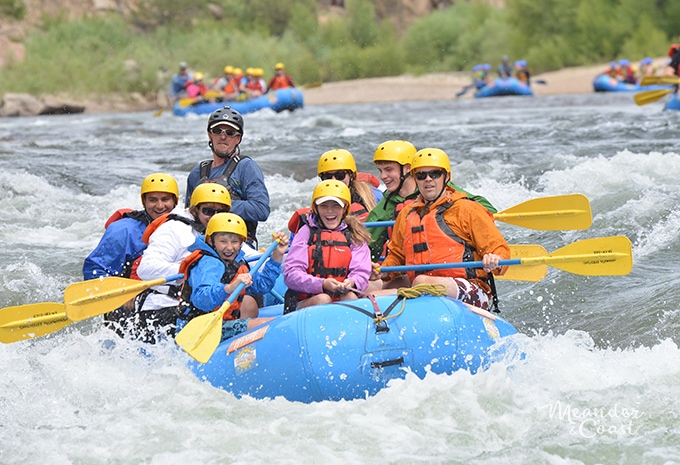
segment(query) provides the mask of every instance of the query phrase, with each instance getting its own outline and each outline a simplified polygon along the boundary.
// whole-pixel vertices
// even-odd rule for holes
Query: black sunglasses
[[[347,175],[348,171],[339,171],[333,173],[329,172],[325,172],[320,174],[319,176],[321,180],[325,181],[333,178],[336,180],[340,181],[344,180]]]
[[[229,212],[229,209],[217,209],[209,207],[202,207],[200,210],[201,213],[206,216],[212,216],[216,214],[217,213],[225,213]]]
[[[236,130],[231,128],[226,128],[214,127],[210,129],[210,131],[213,135],[220,135],[224,133],[225,134],[229,137],[233,137],[237,135],[240,135],[240,132]]]
[[[421,171],[414,173],[414,177],[418,180],[422,181],[424,180],[429,176],[432,180],[436,180],[443,176],[445,172],[444,170],[433,170],[431,171]]]

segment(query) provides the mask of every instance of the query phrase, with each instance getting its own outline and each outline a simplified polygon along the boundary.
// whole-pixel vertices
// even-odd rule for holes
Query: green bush
[[[449,71],[469,69],[478,63],[500,60],[501,56],[509,52],[506,45],[510,30],[503,24],[504,12],[487,5],[460,3],[442,12],[434,13],[417,21],[407,32],[402,42],[406,61],[411,66],[432,71]]]

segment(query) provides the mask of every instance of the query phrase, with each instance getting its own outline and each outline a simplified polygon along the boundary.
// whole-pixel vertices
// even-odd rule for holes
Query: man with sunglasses
[[[428,284],[444,284],[447,296],[484,309],[490,309],[490,300],[497,311],[497,300],[492,274],[503,274],[507,268],[499,268],[500,259],[510,259],[510,250],[505,240],[495,224],[493,217],[483,206],[447,185],[451,175],[450,162],[447,154],[440,149],[426,148],[415,153],[411,165],[411,171],[419,191],[418,198],[400,212],[396,220],[392,237],[388,244],[388,254],[381,266],[437,264],[471,261],[482,261],[484,269],[445,268],[422,272],[407,272],[411,285]],[[395,278],[394,274],[376,273],[371,277],[386,279]]]
[[[212,151],[212,159],[203,161],[191,171],[187,179],[186,199],[190,199],[193,191],[200,183],[211,182],[220,184],[227,188],[231,195],[232,203],[231,211],[244,219],[247,227],[248,237],[247,243],[257,249],[256,231],[258,222],[267,220],[270,213],[270,201],[263,174],[256,162],[250,158],[240,155],[240,145],[243,135],[244,123],[241,114],[228,106],[216,110],[210,115],[207,126],[208,144]]]
[[[386,188],[383,196],[378,203],[369,213],[365,222],[393,221],[401,210],[418,197],[418,191],[414,178],[410,175],[412,158],[417,151],[414,145],[404,140],[390,140],[379,145],[375,151],[373,160],[379,172],[380,179],[384,184]],[[379,262],[386,254],[386,245],[392,233],[392,227],[375,227],[370,229],[372,239],[369,245],[373,262]],[[485,197],[472,194],[449,181],[448,185],[457,191],[465,193],[469,198],[479,203],[492,213],[498,212]]]

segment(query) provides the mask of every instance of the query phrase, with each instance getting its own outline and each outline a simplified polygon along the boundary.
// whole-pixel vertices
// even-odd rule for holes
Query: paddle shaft
[[[465,86],[462,90],[456,93],[456,97],[458,97],[462,96],[468,92],[468,91],[474,87],[475,87],[475,84],[472,84]]]
[[[410,271],[429,271],[442,269],[461,268],[483,268],[482,261],[473,261],[471,262],[460,262],[437,264],[410,265],[392,266],[381,267],[379,271],[387,273],[394,273]],[[521,265],[523,259],[508,259],[499,261],[499,266]]]
[[[550,265],[562,270],[575,274],[600,276],[607,275],[620,275],[629,273],[632,268],[632,247],[629,239],[624,236],[612,236],[614,237],[588,239],[582,240],[559,249],[550,255],[538,257],[529,257],[500,260],[498,266],[525,265],[529,266],[542,265]],[[428,271],[440,269],[459,268],[483,268],[483,263],[479,261],[450,263],[390,266],[380,267],[379,272],[393,273],[411,271]]]

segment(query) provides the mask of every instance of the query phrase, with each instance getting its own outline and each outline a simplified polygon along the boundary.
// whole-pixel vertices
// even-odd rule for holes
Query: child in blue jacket
[[[281,272],[281,264],[288,245],[288,237],[282,232],[275,233],[274,238],[279,240],[279,244],[261,269],[253,276],[241,248],[247,237],[247,228],[244,220],[235,213],[217,213],[208,222],[204,239],[199,237],[189,249],[192,253],[184,260],[180,269],[185,275],[185,282],[182,292],[182,301],[177,323],[177,332],[193,318],[216,310],[226,301],[240,283],[246,285],[224,316],[222,340],[227,339],[270,320],[266,318],[258,318],[258,305],[252,294],[265,294],[272,290],[277,278]]]

